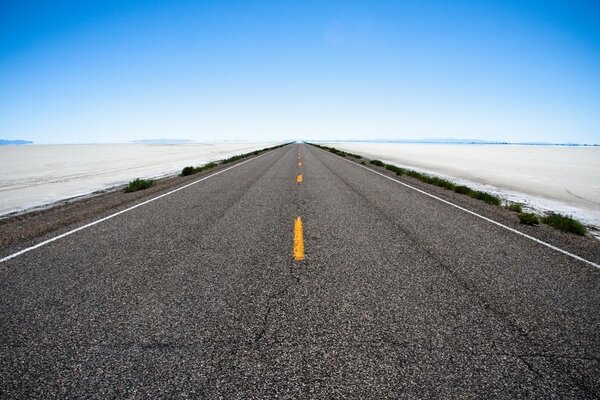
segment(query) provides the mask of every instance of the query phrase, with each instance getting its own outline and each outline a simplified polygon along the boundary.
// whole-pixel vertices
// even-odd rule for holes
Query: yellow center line
[[[304,258],[304,254],[303,231],[303,227],[301,218],[297,217],[295,221],[294,228],[294,241],[293,256],[296,261],[302,261]]]
[[[303,179],[302,175],[300,174],[298,175],[297,176],[297,183],[302,183]]]

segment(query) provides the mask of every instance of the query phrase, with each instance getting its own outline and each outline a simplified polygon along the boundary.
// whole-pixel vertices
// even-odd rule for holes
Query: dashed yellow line
[[[304,260],[304,253],[303,230],[303,226],[301,218],[297,217],[294,224],[294,237],[293,256],[296,261],[300,261]],[[302,174],[297,174],[297,183],[302,183],[303,179]],[[298,167],[301,167],[302,165],[300,153],[298,153]]]
[[[294,228],[294,239],[293,256],[296,261],[302,261],[304,258],[304,254],[303,231],[303,227],[301,218],[297,217],[295,221]]]

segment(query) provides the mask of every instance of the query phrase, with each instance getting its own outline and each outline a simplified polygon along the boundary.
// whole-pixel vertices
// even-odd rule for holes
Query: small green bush
[[[472,191],[469,187],[462,185],[457,185],[459,186],[455,186],[454,191],[457,193],[464,194],[468,194]]]
[[[394,165],[389,164],[385,164],[385,168],[388,170],[396,173],[396,175],[402,175],[403,173],[403,169]]]
[[[541,219],[542,222],[563,231],[574,233],[580,235],[585,235],[587,231],[586,227],[579,221],[570,216],[563,215],[558,213],[551,213]]]
[[[534,225],[538,225],[539,223],[538,217],[535,214],[531,213],[524,213],[522,212],[517,214],[517,216],[519,219],[521,224],[529,225],[533,226]]]
[[[522,204],[518,203],[512,203],[507,206],[507,208],[511,211],[519,213],[522,213]]]
[[[471,191],[468,195],[473,198],[483,201],[489,204],[500,205],[502,200],[498,197],[494,195],[485,192],[479,191]]]
[[[197,172],[195,168],[191,166],[187,166],[182,169],[181,176],[188,176],[193,174]]]
[[[183,176],[187,176],[198,173],[199,172],[213,168],[217,166],[217,164],[212,162],[210,162],[206,164],[199,167],[195,167],[189,166],[183,168],[181,174],[179,175]]]
[[[453,189],[457,186],[455,184],[447,180],[441,178],[435,177],[431,177],[428,179],[428,183],[430,183],[440,187],[443,187],[450,190],[455,190]]]
[[[372,160],[371,159],[370,164],[382,167],[386,166],[385,165],[382,161],[378,160]]]
[[[407,170],[405,171],[407,175],[416,179],[421,180],[426,179],[426,175],[425,175],[413,170]]]
[[[125,189],[125,193],[133,192],[146,189],[150,187],[154,184],[154,180],[148,180],[137,178],[131,181],[130,181],[128,185]]]
[[[227,164],[232,162],[237,161],[245,157],[245,155],[236,155],[231,157],[230,157],[221,161],[221,164]]]

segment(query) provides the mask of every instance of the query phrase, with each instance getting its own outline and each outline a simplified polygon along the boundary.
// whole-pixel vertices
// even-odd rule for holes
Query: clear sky
[[[5,1],[0,2],[0,139],[31,139],[38,143],[119,142],[149,138],[184,138],[197,140],[344,139],[469,138],[501,140],[600,143],[600,3],[596,1],[382,1],[110,1]]]

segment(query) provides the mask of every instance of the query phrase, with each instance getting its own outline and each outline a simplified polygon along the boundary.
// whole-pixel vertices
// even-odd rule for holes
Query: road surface
[[[0,398],[478,398],[482,397],[593,398],[600,396],[600,270],[314,147],[297,143],[262,155],[188,187],[0,263]]]

